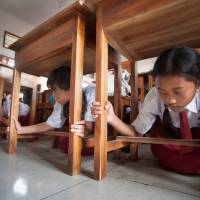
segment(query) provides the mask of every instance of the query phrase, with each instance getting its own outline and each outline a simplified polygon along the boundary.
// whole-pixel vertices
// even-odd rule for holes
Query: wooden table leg
[[[121,69],[120,60],[119,58],[119,62],[117,66],[115,67],[114,72],[114,110],[116,115],[117,115],[121,120],[123,116],[122,113],[123,113],[121,101],[121,88],[122,74]],[[113,152],[114,159],[120,159],[120,156],[121,150],[119,149]],[[114,132],[115,136],[119,135],[118,134],[115,129]]]
[[[101,8],[99,7],[98,6],[97,13],[96,38],[96,101],[100,102],[100,105],[104,107],[105,104],[107,100],[108,90],[108,86],[107,82],[108,76],[108,44],[102,26]],[[96,117],[95,129],[95,133],[94,154],[94,170],[95,175],[94,175],[96,180],[101,180],[106,176],[107,158],[107,151],[106,147],[107,141],[107,120],[105,111],[103,111],[101,117],[100,115],[97,119]]]
[[[131,62],[131,123],[137,117],[138,113],[138,77],[137,68],[134,62]],[[138,154],[137,155],[138,149],[138,145],[136,142],[135,144],[131,144],[130,148],[131,158],[133,160],[137,160]]]
[[[19,100],[20,86],[21,76],[21,72],[16,69],[14,69],[13,80],[12,85],[13,83],[12,90],[11,106],[10,121],[10,129],[8,135],[8,153],[11,154],[15,154],[17,149],[17,133],[15,127],[14,121],[12,120],[14,116],[17,120],[18,119],[19,107]]]
[[[32,96],[30,109],[29,116],[30,114],[29,121],[29,125],[31,125],[35,124],[36,109],[37,99],[37,78],[34,78],[34,86],[32,90]]]
[[[72,59],[71,74],[70,93],[71,91],[70,100],[70,124],[72,124],[77,121],[81,120],[82,94],[82,87],[83,65],[84,52],[85,34],[85,25],[84,20],[82,16],[78,15],[75,21],[77,29],[76,30],[74,34],[72,45]],[[69,137],[69,151],[68,155],[69,165],[69,172],[71,175],[75,175],[79,173],[80,173],[81,163],[81,154],[82,142],[80,137],[70,132]]]
[[[2,113],[2,103],[4,91],[4,84],[5,82],[3,78],[1,76],[0,79],[0,110]]]

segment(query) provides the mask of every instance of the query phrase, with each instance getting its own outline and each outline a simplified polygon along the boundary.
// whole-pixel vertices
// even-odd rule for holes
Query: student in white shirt
[[[11,96],[9,93],[5,98],[5,100],[3,102],[3,116],[8,117],[10,116],[11,100]],[[28,105],[24,103],[20,100],[19,105],[19,116],[24,116],[28,115],[30,109],[29,105]]]
[[[116,129],[120,134],[127,136],[143,136],[151,129],[155,121],[159,121],[161,122],[154,127],[153,136],[158,137],[183,138],[200,138],[200,93],[199,89],[200,73],[200,55],[194,49],[187,47],[180,48],[175,48],[164,51],[158,58],[154,66],[152,75],[155,77],[155,87],[150,90],[145,99],[141,109],[136,119],[129,125],[124,123],[115,115],[111,103],[107,103],[104,108],[100,106],[99,102],[94,102],[91,109],[94,118],[101,114],[103,108],[107,111],[107,117],[108,123]],[[152,152],[164,168],[181,173],[195,174],[194,173],[200,174],[200,148],[182,147],[175,145],[152,145]],[[181,127],[180,125],[181,117],[182,119]],[[182,115],[186,116],[184,119]]]
[[[5,98],[3,102],[2,109],[2,117],[1,115],[0,120],[4,125],[8,126],[8,119],[10,116],[11,100],[11,96],[9,93]],[[19,119],[27,121],[27,119],[29,112],[30,108],[29,105],[28,105],[24,103],[20,100],[19,105]]]
[[[64,124],[67,119],[68,122],[69,118],[69,110],[70,88],[70,67],[64,66],[63,66],[52,71],[49,76],[48,79],[47,84],[53,91],[54,96],[56,101],[54,105],[54,108],[52,113],[49,117],[46,122],[41,123],[30,126],[21,126],[19,122],[15,119],[16,128],[18,133],[22,134],[33,133],[39,133],[54,129],[55,128],[61,128]],[[82,118],[83,120],[74,124],[74,129],[70,130],[73,132],[77,131],[76,132],[76,133],[80,131],[85,130],[85,133],[89,133],[93,131],[94,120],[91,114],[90,109],[91,104],[95,99],[95,88],[93,87],[87,86],[83,91],[83,105],[84,105]]]

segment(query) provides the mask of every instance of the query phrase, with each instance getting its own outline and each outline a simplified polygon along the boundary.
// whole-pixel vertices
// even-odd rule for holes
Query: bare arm
[[[93,102],[93,104],[91,108],[91,111],[94,118],[99,117],[97,116],[101,115],[103,109],[105,109],[107,113],[107,121],[113,128],[117,130],[117,132],[121,133],[121,135],[130,136],[139,136],[139,133],[136,132],[132,126],[125,123],[115,115],[112,104],[109,102],[107,102],[106,106],[105,104],[105,108],[103,108],[101,107],[99,102]]]
[[[51,130],[54,128],[50,126],[45,122],[38,124],[27,126],[21,126],[21,125],[18,120],[14,119],[17,132],[20,134],[38,133],[39,133]]]
[[[114,115],[112,119],[109,123],[117,132],[121,133],[121,135],[128,136],[137,136],[139,135],[134,129],[131,125],[125,123],[115,115]]]

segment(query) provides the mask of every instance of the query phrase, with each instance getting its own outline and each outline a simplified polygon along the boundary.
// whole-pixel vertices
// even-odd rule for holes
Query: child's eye
[[[179,91],[174,91],[175,96],[176,95],[180,95],[182,93]]]
[[[161,95],[165,95],[166,93],[162,91],[159,91],[160,96]]]

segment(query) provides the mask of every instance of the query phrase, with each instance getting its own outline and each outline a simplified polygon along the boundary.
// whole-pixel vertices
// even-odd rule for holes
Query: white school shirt
[[[63,105],[57,102],[54,104],[54,108],[52,113],[48,118],[46,122],[48,125],[54,128],[61,128],[64,124],[66,119],[63,113]],[[92,116],[91,111],[90,109],[93,101],[95,101],[95,87],[91,86],[87,86],[87,87],[83,89],[83,90],[85,97],[84,114],[84,120],[87,121],[95,121],[93,117]]]
[[[6,99],[3,103],[3,115],[7,117],[11,116],[10,115],[11,98],[10,100],[10,98],[6,98]],[[19,116],[26,116],[29,112],[30,108],[27,104],[20,102],[19,103]]]
[[[160,98],[157,90],[154,86],[146,96],[144,102],[138,115],[136,119],[131,124],[135,129],[138,133],[145,134],[152,126],[155,121],[157,115],[158,116],[159,116],[161,120],[163,119],[163,115],[165,108],[163,101]],[[185,108],[187,112],[188,120],[190,127],[191,128],[196,127],[200,127],[200,90],[197,90],[196,94],[189,104]],[[170,109],[169,108],[169,112],[171,116],[173,125],[178,128],[180,128],[180,120],[179,113],[175,112]]]

